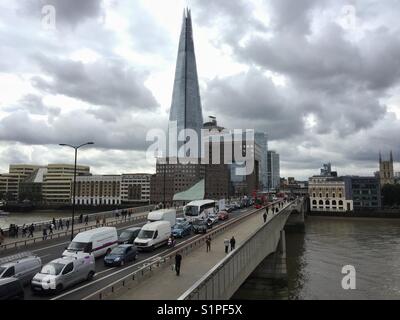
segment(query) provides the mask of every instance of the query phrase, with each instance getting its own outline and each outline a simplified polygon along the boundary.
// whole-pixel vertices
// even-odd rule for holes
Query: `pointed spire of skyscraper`
[[[391,149],[390,154],[390,162],[393,163],[393,154]]]
[[[381,151],[379,151],[379,163],[381,163],[382,162]]]
[[[201,135],[201,130],[203,123],[202,109],[200,96],[196,62],[193,39],[191,13],[189,9],[185,7],[184,11],[178,51],[172,99],[169,121],[169,131],[171,130],[171,126],[175,120],[176,122],[178,134],[185,129],[192,129],[197,132],[199,138]],[[177,145],[178,149],[182,143],[178,143]],[[171,155],[171,150],[168,154]]]

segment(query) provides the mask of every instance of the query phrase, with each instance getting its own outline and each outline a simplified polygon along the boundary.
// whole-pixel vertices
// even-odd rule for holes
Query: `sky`
[[[371,175],[378,170],[379,150],[386,159],[392,149],[396,161],[400,159],[400,13],[400,0],[356,0],[217,0],[67,0],[0,0],[0,173],[7,172],[10,163],[73,163],[73,149],[58,146],[59,143],[79,144],[94,140],[95,146],[79,149],[78,163],[90,165],[93,174],[114,174],[155,171],[155,164],[146,160],[146,132],[156,128],[166,129],[171,101],[177,51],[184,6],[191,7],[196,55],[204,120],[210,115],[216,116],[219,124],[227,128],[253,129],[268,132],[269,147],[281,155],[281,176],[303,179],[318,173],[323,163],[330,162],[340,175]],[[400,165],[396,162],[394,171],[400,171]]]

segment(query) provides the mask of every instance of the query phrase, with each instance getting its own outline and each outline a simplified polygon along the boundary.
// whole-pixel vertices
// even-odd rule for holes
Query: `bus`
[[[195,201],[189,202],[184,208],[184,217],[188,220],[186,221],[193,222],[194,220],[201,219],[207,219],[208,215],[212,213],[217,213],[217,201],[213,200],[197,200]]]

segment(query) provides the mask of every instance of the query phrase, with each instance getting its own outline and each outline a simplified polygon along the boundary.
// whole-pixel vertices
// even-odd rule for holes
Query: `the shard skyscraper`
[[[170,141],[168,149],[168,156],[173,156],[177,154],[177,150],[182,146],[184,142],[171,141],[171,131],[176,127],[178,135],[183,129],[192,129],[196,132],[198,137],[200,137],[203,124],[202,108],[201,103],[194,46],[192,28],[191,13],[189,9],[184,9],[183,20],[179,43],[172,99],[168,129]],[[200,149],[198,153],[200,157]]]

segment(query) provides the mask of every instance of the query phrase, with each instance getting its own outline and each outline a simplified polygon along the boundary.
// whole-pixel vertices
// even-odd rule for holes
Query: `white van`
[[[162,221],[169,221],[172,227],[173,226],[174,226],[176,222],[176,210],[174,209],[161,209],[155,211],[149,212],[147,220],[151,223],[151,222]]]
[[[155,221],[157,222],[146,223],[142,228],[134,242],[135,246],[140,250],[152,250],[155,248],[167,243],[169,238],[171,235],[171,225],[169,221]]]
[[[42,262],[40,258],[31,254],[24,256],[21,254],[19,258],[18,255],[15,255],[15,259],[13,259],[14,256],[3,258],[9,260],[9,262],[4,263],[0,265],[0,278],[8,278],[13,277],[19,279],[23,285],[28,284],[34,276],[42,267]]]
[[[31,282],[31,289],[35,292],[50,292],[48,291],[58,292],[77,283],[88,280],[89,282],[95,274],[95,261],[92,254],[78,253],[76,255],[56,259],[45,265],[34,277]]]
[[[61,254],[64,256],[74,256],[76,253],[81,252],[93,254],[94,258],[107,254],[109,254],[114,247],[118,246],[118,238],[117,231],[115,227],[103,227],[85,231],[77,234],[66,250]]]

